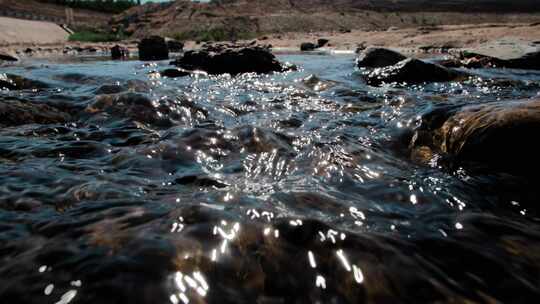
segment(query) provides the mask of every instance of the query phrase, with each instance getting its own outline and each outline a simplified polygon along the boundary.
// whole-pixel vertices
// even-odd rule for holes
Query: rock
[[[327,43],[330,41],[327,39],[322,38],[318,39],[317,43],[317,47],[319,48],[324,46],[328,44]]]
[[[7,53],[0,52],[0,61],[5,61],[14,62],[18,61],[18,58]]]
[[[384,67],[393,65],[407,58],[403,55],[395,51],[383,48],[369,48],[361,52],[359,56],[356,61],[358,67],[373,68]]]
[[[111,48],[111,58],[114,60],[122,59],[126,59],[129,58],[129,50],[125,47],[119,45],[115,45],[115,46]]]
[[[160,73],[162,77],[175,78],[189,76],[190,74],[189,72],[182,69],[167,69],[161,72]]]
[[[537,175],[540,168],[540,162],[538,158],[540,154],[540,146],[533,143],[540,131],[540,99],[497,102],[478,105],[460,106],[443,106],[423,116],[421,126],[416,130],[411,142],[412,155],[418,155],[417,151],[430,155],[437,153],[451,156],[456,163],[463,164],[474,164],[488,169],[529,176]]]
[[[93,103],[89,104],[84,111],[89,114],[96,114],[104,112],[112,116],[127,118],[143,123],[150,124],[159,127],[170,127],[172,123],[169,117],[174,109],[172,105],[166,100],[160,100],[160,104],[155,104],[150,97],[145,94],[127,92],[125,93],[106,95],[98,95]]]
[[[312,51],[316,49],[317,47],[317,45],[313,43],[310,42],[306,42],[301,44],[300,49],[302,51]]]
[[[203,70],[210,74],[222,74],[227,73],[234,75],[245,73],[268,73],[278,71],[283,71],[282,65],[278,62],[273,54],[267,49],[258,46],[254,47],[241,47],[235,48],[220,46],[218,45],[205,48],[201,50],[185,52],[183,57],[170,63],[186,70]]]
[[[323,80],[312,74],[301,80],[303,81],[301,82],[307,87],[315,91],[322,91],[327,90],[337,85],[338,85],[338,83],[334,81],[328,80]]]
[[[12,100],[0,100],[0,118],[0,125],[7,126],[15,126],[34,123],[45,124],[51,124],[64,123],[70,121],[72,116],[48,105],[22,101],[17,99]]]
[[[167,45],[170,52],[182,52],[184,47],[184,43],[183,42],[171,39],[170,39],[168,40],[167,41]]]
[[[9,74],[0,74],[0,89],[16,90],[37,89],[44,89],[49,87],[48,85],[40,81],[31,80],[17,75]]]
[[[157,36],[150,36],[152,37],[142,39],[138,45],[139,55],[139,60],[143,61],[164,60],[169,58],[169,50],[164,38]]]
[[[521,69],[525,69],[540,70],[540,51],[529,53],[528,53],[519,58],[513,59],[508,60],[508,67],[510,68]]]
[[[462,52],[458,58],[442,61],[441,64],[448,67],[453,67],[458,66],[472,69],[477,68],[507,68],[533,70],[540,70],[540,52],[527,53],[521,57],[513,59],[501,59],[499,58],[472,52]]]
[[[384,83],[399,83],[414,84],[434,82],[444,82],[456,80],[467,77],[466,73],[454,70],[435,64],[425,62],[420,60],[409,58],[398,63],[392,66],[376,69],[364,75],[364,77],[369,85],[378,86]]]

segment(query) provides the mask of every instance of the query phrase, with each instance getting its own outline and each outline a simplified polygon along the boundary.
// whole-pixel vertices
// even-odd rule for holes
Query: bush
[[[90,42],[110,42],[122,40],[123,37],[121,37],[118,35],[113,34],[109,33],[98,32],[85,30],[86,31],[79,31],[74,33],[70,35],[68,39],[69,41]]]

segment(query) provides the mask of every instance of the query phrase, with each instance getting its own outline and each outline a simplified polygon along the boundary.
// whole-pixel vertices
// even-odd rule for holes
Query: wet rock
[[[175,78],[189,76],[190,74],[189,72],[182,69],[167,69],[161,72],[160,73],[162,77]]]
[[[317,40],[317,47],[323,47],[328,44],[329,40],[324,38],[321,38]]]
[[[40,81],[33,80],[25,78],[21,76],[10,74],[0,74],[0,89],[16,90],[37,89],[44,89],[49,87],[48,85]]]
[[[187,70],[202,70],[212,74],[221,74],[228,73],[234,75],[245,73],[267,73],[284,70],[282,66],[268,49],[257,46],[255,47],[242,47],[234,48],[219,46],[210,46],[198,51],[187,51],[184,56],[171,63],[172,64]]]
[[[14,62],[18,61],[18,58],[14,56],[7,53],[1,52],[0,53],[0,61],[3,61]]]
[[[315,50],[318,46],[316,44],[309,42],[305,42],[300,45],[300,50],[303,51],[311,51]]]
[[[434,82],[443,82],[452,81],[464,78],[468,76],[466,73],[454,70],[435,64],[425,62],[420,60],[409,58],[398,63],[392,66],[376,69],[363,76],[369,85],[378,86],[384,83],[399,83],[414,84]]]
[[[356,61],[358,67],[363,68],[374,68],[390,66],[408,58],[403,55],[395,51],[383,48],[369,48],[363,51],[362,51]]]
[[[71,116],[68,114],[50,106],[45,104],[40,104],[13,99],[15,100],[0,100],[0,125],[7,126],[15,126],[35,123],[42,124],[51,124],[64,123],[71,120]]]
[[[333,87],[337,85],[337,82],[329,80],[323,80],[319,78],[315,75],[309,75],[309,76],[303,79],[302,78],[302,83],[311,89],[315,91],[323,91]]]
[[[109,85],[104,85],[98,88],[95,92],[96,95],[109,94],[115,94],[120,93],[127,90],[128,89],[123,86],[114,84],[107,84]]]
[[[170,52],[182,52],[184,47],[184,43],[183,42],[171,39],[168,39],[167,42],[167,46]]]
[[[115,45],[115,46],[111,48],[111,58],[114,60],[122,59],[126,59],[129,58],[129,50],[125,47],[119,45]]]
[[[104,112],[117,117],[128,117],[142,123],[146,123],[161,127],[170,127],[173,123],[159,110],[168,110],[159,108],[159,105],[155,105],[149,97],[143,94],[129,92],[115,95],[103,95],[97,96],[95,101],[86,108],[84,112],[91,114],[95,114]]]
[[[439,62],[446,67],[463,67],[472,69],[479,68],[507,68],[533,70],[540,70],[540,52],[536,52],[528,53],[520,57],[512,59],[501,59],[499,58],[472,52],[462,52],[457,58],[453,58]]]
[[[512,68],[521,69],[525,69],[540,70],[540,51],[536,51],[538,52],[534,52],[526,54],[519,58],[513,59],[508,60],[509,67]]]
[[[169,58],[169,50],[164,38],[157,36],[150,36],[152,37],[142,39],[138,45],[139,53],[139,60],[143,61],[164,60]]]
[[[538,158],[540,154],[540,146],[532,143],[540,131],[540,99],[528,100],[496,102],[485,104],[460,107],[455,105],[438,108],[427,114],[423,117],[421,126],[416,130],[411,142],[412,155],[424,159],[435,153],[450,156],[456,162],[460,164],[470,164],[520,175],[532,176],[537,175],[540,165]]]

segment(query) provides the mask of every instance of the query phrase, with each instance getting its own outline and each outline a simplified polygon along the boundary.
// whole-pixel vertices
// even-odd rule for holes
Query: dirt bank
[[[59,26],[53,23],[40,21],[34,21],[10,18],[4,17],[0,17],[0,46],[29,44],[42,45],[46,45],[63,43],[67,41],[69,34]]]

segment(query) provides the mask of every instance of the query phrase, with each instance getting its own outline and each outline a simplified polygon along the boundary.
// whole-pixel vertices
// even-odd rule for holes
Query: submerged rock
[[[129,50],[125,47],[119,45],[115,45],[115,46],[111,48],[111,58],[114,60],[123,59],[127,59],[129,56]]]
[[[395,51],[383,48],[369,48],[362,51],[356,61],[358,67],[373,68],[384,67],[393,65],[401,61],[406,59],[407,57]]]
[[[129,92],[125,93],[110,95],[101,95],[97,96],[95,101],[86,108],[85,112],[91,114],[96,114],[104,112],[110,115],[120,117],[128,117],[134,120],[142,123],[146,123],[162,127],[170,127],[172,123],[160,110],[159,105],[153,103],[153,101],[147,96],[143,94]]]
[[[182,69],[167,69],[159,73],[162,77],[175,78],[189,76],[190,74],[189,72]]]
[[[228,73],[234,75],[245,73],[267,73],[279,71],[283,71],[282,65],[278,62],[273,54],[267,49],[259,46],[251,47],[242,47],[236,48],[213,46],[215,47],[207,47],[201,50],[195,51],[189,51],[185,53],[183,57],[170,63],[186,70],[202,70],[212,74],[221,74]]]
[[[446,68],[440,65],[425,62],[420,60],[409,58],[391,66],[376,69],[364,75],[366,82],[370,85],[378,86],[384,83],[399,83],[414,84],[434,82],[444,82],[457,80],[469,76],[466,73]]]
[[[0,89],[16,90],[37,89],[42,89],[50,87],[43,82],[29,79],[25,78],[21,76],[10,74],[0,74]]]
[[[45,104],[40,104],[13,99],[14,100],[0,100],[0,125],[7,126],[16,126],[34,123],[45,124],[65,123],[71,120],[71,116],[68,114],[50,106]]]
[[[169,58],[169,51],[168,46],[164,38],[157,36],[150,36],[152,37],[142,39],[138,45],[139,53],[139,58],[141,61],[164,60]]]
[[[486,104],[465,106],[444,106],[429,113],[423,117],[422,124],[415,132],[411,142],[412,153],[416,156],[423,155],[423,159],[431,157],[435,153],[451,156],[457,163],[473,163],[488,168],[520,175],[532,176],[537,174],[540,167],[540,162],[538,158],[540,154],[540,146],[535,144],[536,135],[540,133],[540,99],[532,100],[495,102]]]

